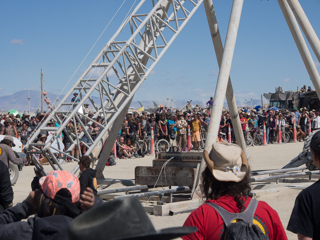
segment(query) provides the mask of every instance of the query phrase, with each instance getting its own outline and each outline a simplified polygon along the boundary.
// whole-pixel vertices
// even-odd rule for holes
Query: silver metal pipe
[[[204,0],[204,5],[211,36],[215,50],[217,61],[220,69],[221,67],[222,56],[224,50],[222,41],[219,29],[215,12],[212,0]],[[226,97],[230,111],[232,122],[237,143],[244,151],[246,154],[246,143],[243,134],[240,121],[236,102],[232,85],[230,76],[229,76],[226,94]]]
[[[137,185],[139,186],[134,186],[121,188],[111,189],[106,189],[98,191],[97,195],[99,195],[97,196],[107,194],[121,192],[125,192],[137,190],[147,190],[148,188],[148,186],[146,185]]]
[[[301,32],[299,26],[289,5],[287,1],[288,0],[278,0],[279,5],[281,9],[286,20],[292,35],[294,39],[306,68],[311,79],[318,96],[319,98],[320,94],[320,77],[315,65],[315,64],[309,51],[307,45]]]
[[[210,151],[212,144],[216,141],[218,133],[224,101],[226,94],[227,87],[230,74],[231,67],[237,36],[243,4],[243,0],[234,0],[233,3],[230,19],[226,38],[225,47],[224,51],[222,56],[221,65],[217,82],[211,115],[208,131],[206,143],[205,150]],[[204,160],[202,160],[201,165],[203,164]]]
[[[267,177],[253,177],[251,178],[251,182],[255,182],[268,181],[283,178],[293,177],[300,176],[304,176],[308,175],[311,176],[313,174],[319,174],[319,170],[315,170],[315,171],[302,172],[296,173],[292,173],[280,175],[271,176]]]
[[[287,0],[287,1],[299,24],[307,39],[317,58],[320,63],[320,41],[305,13],[298,0]]]
[[[276,173],[283,173],[292,171],[296,171],[308,169],[304,166],[301,167],[297,167],[293,168],[280,169],[267,171],[252,171],[251,174],[252,176],[259,175],[271,174]]]
[[[179,188],[163,190],[158,191],[148,192],[136,194],[131,194],[122,196],[118,196],[114,198],[117,199],[115,198],[132,197],[145,197],[155,195],[171,193],[180,192],[190,191],[190,188],[188,187],[177,187]]]

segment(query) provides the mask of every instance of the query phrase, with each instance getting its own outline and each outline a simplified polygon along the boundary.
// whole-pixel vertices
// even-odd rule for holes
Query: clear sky
[[[29,89],[39,89],[40,81],[40,69],[43,68],[45,82],[44,89],[50,92],[57,93],[61,91],[124,0],[94,0],[90,1],[78,0],[57,0],[53,1],[43,0],[26,1],[22,0],[1,0],[0,5],[0,44],[1,48],[0,61],[0,74],[1,78],[0,95],[7,95],[20,90]],[[278,4],[276,0],[245,0],[239,30],[231,73],[231,77],[237,99],[241,100],[253,98],[260,99],[260,95],[265,92],[274,91],[275,87],[282,86],[284,90],[295,90],[305,84],[311,86],[311,82]],[[218,73],[218,67],[203,6],[201,6],[160,61],[136,95],[134,100],[149,100],[164,101],[168,97],[178,100],[194,99],[204,101],[214,94]],[[70,88],[80,75],[118,28],[135,0],[127,0],[98,43],[71,82],[66,91]],[[232,0],[213,0],[223,41],[225,37],[232,4]],[[319,38],[320,36],[320,0],[299,0]],[[309,48],[319,71],[320,65],[311,49]]]

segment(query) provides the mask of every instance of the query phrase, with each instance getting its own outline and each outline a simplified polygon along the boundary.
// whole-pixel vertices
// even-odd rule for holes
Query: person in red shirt
[[[202,174],[202,189],[206,203],[202,205],[191,213],[184,223],[184,226],[194,226],[198,228],[198,232],[182,237],[185,240],[205,239],[216,240],[224,239],[226,232],[224,222],[219,213],[211,206],[207,203],[214,203],[232,213],[237,213],[245,211],[249,204],[252,198],[250,182],[250,170],[247,159],[243,151],[238,145],[230,143],[214,143],[210,152],[204,151],[203,156],[207,165]],[[277,212],[269,206],[266,202],[259,201],[253,218],[253,222],[262,232],[268,236],[270,240],[276,239],[286,240],[287,237]]]
[[[243,115],[241,111],[239,114],[239,116],[240,120],[243,133],[244,137],[244,139],[246,139],[247,133],[246,129],[248,121],[247,120]]]

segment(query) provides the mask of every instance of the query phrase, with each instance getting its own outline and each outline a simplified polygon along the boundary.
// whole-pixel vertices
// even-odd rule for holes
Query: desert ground
[[[276,144],[265,146],[247,147],[247,152],[250,166],[252,170],[262,170],[277,169],[281,168],[300,153],[303,147],[303,143],[292,143],[288,144]],[[284,227],[286,228],[294,203],[296,197],[302,189],[311,184],[313,182],[293,183],[280,183],[278,184],[274,183],[267,184],[258,190],[253,190],[257,195],[258,200],[266,201],[269,205],[277,211]],[[106,166],[104,172],[104,176],[108,178],[121,180],[121,182],[113,185],[103,187],[113,188],[122,186],[123,185],[129,186],[134,184],[134,170],[136,166],[152,166],[152,161],[154,157],[150,156],[146,156],[145,158],[122,160],[118,159],[116,166]],[[14,204],[22,201],[27,197],[30,190],[31,190],[30,185],[34,175],[33,166],[26,166],[22,171],[17,182],[13,187],[14,193]],[[189,213],[184,213],[171,216],[159,216],[149,215],[156,229],[160,229],[169,227],[182,226]],[[78,164],[74,162],[72,163],[67,163],[62,165],[64,169],[70,171]],[[296,235],[286,231],[289,240],[297,239]],[[50,171],[52,166],[46,165],[45,167],[46,171]]]

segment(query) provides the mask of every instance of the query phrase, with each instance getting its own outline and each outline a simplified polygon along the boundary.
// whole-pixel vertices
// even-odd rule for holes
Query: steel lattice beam
[[[104,157],[98,162],[98,175],[102,176],[102,172],[116,137],[115,133],[119,132],[119,122],[122,123],[124,115],[128,108],[134,95],[144,81],[189,20],[204,0],[168,0],[150,1],[142,0],[101,51],[57,106],[30,138],[24,149],[28,153],[42,152],[48,159],[53,168],[62,168],[57,158],[53,153],[52,142],[63,133],[72,143],[68,150],[61,153],[67,154],[75,147],[79,147],[81,142],[89,148],[86,154],[94,158],[98,157],[104,143],[108,140],[102,152]],[[101,115],[103,118],[97,138],[93,141],[90,135],[90,124],[95,121],[79,112],[83,104],[90,101],[96,111],[94,118]],[[53,134],[52,141],[46,143],[41,150],[35,141],[40,133],[48,130]],[[67,125],[71,120],[83,126],[84,131],[79,134],[67,131]],[[73,92],[78,92],[81,101],[76,104],[70,101]],[[52,120],[58,122],[60,126],[48,129],[47,124]],[[91,140],[91,144],[86,144],[81,140],[84,136]],[[33,157],[37,167],[42,168],[35,157]],[[99,102],[93,102],[93,97],[99,97]],[[145,14],[146,9],[152,9]],[[85,123],[80,122],[85,119]],[[77,171],[76,167],[73,172]]]

